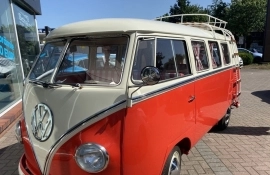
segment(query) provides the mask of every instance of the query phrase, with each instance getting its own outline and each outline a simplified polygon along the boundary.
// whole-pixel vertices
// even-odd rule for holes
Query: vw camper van
[[[226,22],[207,15],[203,15],[209,20],[205,22],[190,23],[186,22],[173,23],[165,22],[161,19],[154,20],[132,19],[103,19],[84,21],[65,25],[54,30],[46,37],[46,43],[24,83],[23,106],[24,117],[16,125],[16,137],[24,146],[25,151],[19,162],[18,168],[20,174],[51,175],[67,174],[87,175],[91,174],[104,175],[158,175],[179,174],[181,170],[181,154],[187,154],[194,145],[214,126],[222,130],[228,126],[232,109],[239,106],[240,84],[240,74],[238,53],[234,36],[225,28]],[[185,14],[177,17],[186,18]]]

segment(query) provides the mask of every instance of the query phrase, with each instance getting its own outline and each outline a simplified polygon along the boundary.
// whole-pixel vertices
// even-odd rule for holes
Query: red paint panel
[[[86,172],[80,168],[77,164],[75,160],[75,153],[77,148],[81,145],[87,143],[96,143],[103,146],[107,151],[109,155],[109,163],[106,169],[97,175],[115,175],[120,174],[121,162],[121,150],[122,136],[121,138],[123,120],[127,109],[123,109],[111,115],[92,125],[80,132],[74,136],[58,149],[56,153],[53,158],[50,169],[50,175],[57,175],[61,174],[70,175],[78,174],[83,175],[87,175],[92,174]]]
[[[76,149],[82,144],[89,143],[96,143],[105,147],[109,154],[110,158],[108,167],[103,171],[97,174],[105,175],[130,174],[160,174],[164,165],[166,159],[173,146],[184,138],[189,138],[192,146],[224,115],[232,100],[232,83],[234,82],[232,69],[201,79],[196,82],[185,85],[134,104],[132,108],[124,109],[117,112],[90,126],[77,134],[59,148],[53,158],[50,169],[50,175],[63,174],[91,174],[82,170],[75,161],[74,157]],[[22,122],[23,138],[26,152],[25,157],[21,159],[21,167],[27,166],[31,170],[32,174],[40,174],[40,172],[28,139],[24,121]],[[195,96],[196,100],[189,102],[191,96]]]
[[[25,152],[24,154],[20,160],[20,167],[21,167],[23,172],[27,172],[26,169],[30,169],[28,171],[32,172],[29,174],[41,175],[41,174],[38,163],[37,163],[34,152],[31,146],[31,144],[29,140],[29,138],[26,127],[24,118],[21,120],[21,124],[22,138]]]
[[[179,141],[185,137],[193,138],[193,136],[195,125],[195,117],[194,112],[195,102],[189,102],[190,96],[194,95],[194,84],[191,83],[148,99],[133,105],[132,108],[128,108],[124,128],[123,151],[123,174],[151,174],[156,175],[161,173],[166,158],[174,145]]]
[[[222,72],[197,80],[195,84],[196,102],[196,136],[195,136],[197,140],[201,139],[205,134],[207,132],[223,117],[231,103],[232,99],[232,81],[231,83],[232,75],[232,69],[226,70]]]

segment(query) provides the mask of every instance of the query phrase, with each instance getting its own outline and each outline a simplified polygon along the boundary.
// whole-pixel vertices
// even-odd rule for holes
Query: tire
[[[222,119],[218,122],[217,128],[220,130],[224,130],[228,127],[230,119],[231,113],[231,108],[228,108],[227,112],[226,113]]]
[[[162,175],[180,175],[181,167],[181,151],[178,146],[175,146],[170,153],[165,163],[162,173]]]

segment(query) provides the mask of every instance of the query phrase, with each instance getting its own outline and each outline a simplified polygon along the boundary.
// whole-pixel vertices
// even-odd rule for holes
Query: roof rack
[[[176,22],[176,23],[199,28],[213,32],[212,33],[214,38],[215,38],[216,31],[222,31],[222,33],[226,41],[227,37],[230,37],[232,41],[233,39],[234,41],[234,37],[233,35],[229,30],[225,29],[227,24],[227,22],[212,16],[207,14],[179,14],[177,15],[172,15],[160,17],[155,19],[155,20],[164,21],[164,19],[174,18],[178,18],[178,21],[180,22]],[[200,20],[202,20],[202,22],[198,22],[188,21],[190,18],[191,17],[196,18]]]

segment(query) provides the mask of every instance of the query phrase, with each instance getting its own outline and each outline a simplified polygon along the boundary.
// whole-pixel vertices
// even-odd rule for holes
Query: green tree
[[[266,17],[266,7],[267,3],[266,0],[232,0],[232,1],[228,15],[228,29],[232,31],[235,35],[240,36],[242,35],[245,36],[249,35],[251,31],[252,32],[257,31],[255,32],[260,32],[264,30],[264,28]]]
[[[228,3],[223,2],[222,0],[213,0],[212,5],[209,5],[207,9],[208,10],[208,14],[209,14],[213,16],[222,20],[227,21],[228,19],[230,7],[230,4]]]
[[[208,11],[202,7],[198,5],[191,5],[189,0],[177,0],[177,2],[172,6],[170,6],[170,10],[169,13],[164,14],[163,17],[166,16],[170,15],[185,14],[199,14],[203,13],[204,14]],[[196,17],[185,17],[184,19],[184,23],[185,21],[194,22],[199,21],[205,18],[201,17],[198,17],[198,16]],[[179,22],[181,21],[181,17],[172,17],[174,18],[170,18],[164,19],[164,21],[171,22]]]

